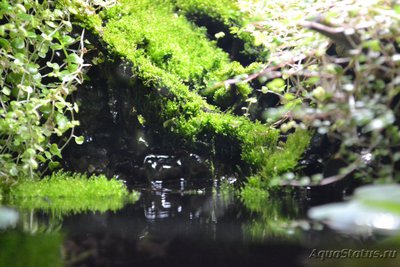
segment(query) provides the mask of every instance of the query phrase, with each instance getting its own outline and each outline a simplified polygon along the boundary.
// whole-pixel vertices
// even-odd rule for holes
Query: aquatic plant
[[[23,209],[39,209],[59,215],[89,211],[97,211],[104,212],[108,210],[114,211],[120,209],[127,203],[133,203],[138,200],[139,194],[134,191],[130,193],[123,182],[114,178],[110,180],[103,175],[93,175],[89,177],[85,174],[72,173],[66,172],[56,172],[38,181],[22,181],[10,189],[9,198],[10,204],[15,205]]]
[[[223,1],[206,0],[208,1],[194,0],[185,1],[183,0],[172,0],[179,14],[184,14],[187,19],[202,27],[206,27],[209,35],[209,38],[216,41],[219,46],[229,53],[231,58],[242,59],[245,63],[253,61],[259,61],[264,62],[270,52],[260,42],[256,43],[256,38],[247,31],[242,29],[249,23],[254,20],[253,14],[244,10],[239,8],[239,1],[221,0]],[[246,74],[241,77],[247,77]]]
[[[268,194],[261,192],[277,185],[282,185],[289,175],[292,180],[295,176],[292,173],[295,169],[306,148],[308,147],[311,138],[311,134],[308,131],[298,128],[294,133],[288,136],[286,143],[281,144],[283,147],[278,146],[268,151],[267,156],[260,159],[262,163],[259,171],[254,175],[249,177],[241,193],[242,198],[251,203],[255,200],[257,205],[259,200],[260,202],[267,198]]]

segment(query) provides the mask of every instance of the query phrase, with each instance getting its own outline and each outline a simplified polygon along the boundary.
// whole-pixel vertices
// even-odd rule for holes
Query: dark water
[[[67,218],[64,222],[64,229],[69,232],[68,241],[73,247],[81,244],[90,243],[86,249],[95,251],[93,255],[76,266],[222,266],[243,266],[247,264],[254,266],[264,265],[267,261],[270,266],[277,266],[289,260],[291,266],[297,266],[297,258],[301,256],[302,248],[295,244],[277,244],[258,242],[251,242],[251,237],[244,236],[243,228],[251,217],[248,211],[230,194],[226,192],[222,193],[210,187],[198,187],[191,192],[186,193],[180,190],[173,190],[156,183],[151,190],[147,189],[142,190],[142,198],[134,205],[128,205],[121,211],[104,215],[84,215]],[[286,256],[291,255],[290,260]]]
[[[235,181],[232,177],[213,181],[196,180],[191,182],[183,179],[168,181],[155,181],[149,186],[136,187],[142,192],[139,201],[134,204],[128,204],[118,212],[95,213],[91,212],[83,214],[67,215],[60,218],[49,213],[21,210],[21,218],[16,229],[0,232],[0,266],[187,266],[377,266],[375,261],[358,259],[354,262],[310,258],[313,249],[366,249],[376,245],[378,237],[372,235],[366,236],[352,236],[337,233],[318,223],[307,220],[306,211],[312,203],[309,192],[303,191],[286,193],[280,192],[255,211],[249,211],[229,184]],[[389,266],[398,266],[398,261],[391,259],[379,262]]]

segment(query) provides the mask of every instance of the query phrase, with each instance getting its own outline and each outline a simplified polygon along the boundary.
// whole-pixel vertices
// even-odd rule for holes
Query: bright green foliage
[[[311,137],[310,133],[299,128],[293,134],[289,135],[287,141],[280,147],[275,147],[263,154],[267,154],[259,160],[262,162],[260,163],[261,169],[256,175],[249,177],[245,187],[241,193],[242,198],[249,203],[254,203],[253,196],[260,194],[261,196],[262,189],[268,189],[269,187],[279,185],[282,181],[282,174],[290,172],[294,170],[305,149],[306,149],[309,144]],[[258,195],[255,199],[260,199]]]
[[[364,180],[379,178],[385,181],[400,181],[400,151],[400,129],[398,125],[400,114],[399,94],[400,64],[399,38],[400,32],[399,4],[395,1],[362,1],[344,2],[338,5],[331,5],[331,1],[323,1],[273,0],[267,1],[248,0],[240,2],[240,9],[260,18],[260,20],[247,25],[244,30],[250,32],[256,38],[256,42],[267,46],[270,53],[267,70],[255,76],[268,83],[261,89],[265,93],[274,93],[280,97],[282,106],[276,109],[271,109],[266,112],[270,115],[266,119],[279,125],[284,132],[299,123],[317,130],[319,134],[326,135],[341,144],[336,157],[346,162],[348,166],[337,178],[343,177],[355,171],[355,175]],[[279,77],[269,78],[269,73],[274,70],[274,66],[279,66]],[[282,123],[282,114],[290,114],[290,119]],[[275,112],[278,116],[272,117]]]
[[[83,55],[82,50],[75,50],[70,47],[79,42],[79,38],[71,37],[72,26],[70,20],[70,15],[67,10],[55,8],[53,1],[44,1],[40,4],[36,1],[8,1],[2,0],[0,4],[0,17],[4,23],[0,26],[0,137],[0,178],[3,183],[11,182],[18,177],[33,177],[40,163],[49,163],[51,168],[57,166],[56,157],[60,157],[60,147],[55,143],[50,143],[50,137],[54,135],[61,136],[79,123],[73,119],[73,112],[77,110],[77,106],[66,101],[66,97],[75,89],[75,85],[82,81]]]
[[[236,142],[242,149],[242,157],[244,161],[256,166],[260,163],[265,151],[271,146],[275,146],[278,136],[278,132],[264,125],[250,122],[248,119],[220,113],[217,108],[209,104],[195,92],[191,91],[190,87],[199,88],[203,87],[205,82],[202,77],[208,73],[210,77],[219,72],[224,73],[217,80],[225,79],[224,75],[230,71],[225,70],[226,66],[242,67],[235,62],[229,63],[227,55],[206,39],[203,31],[193,27],[184,17],[174,15],[171,11],[173,6],[167,4],[160,6],[151,1],[142,0],[134,3],[122,0],[121,5],[107,10],[105,15],[108,20],[106,27],[102,30],[103,38],[114,51],[134,63],[134,71],[147,87],[155,88],[162,120],[164,127],[191,141],[202,140],[204,134],[213,135],[223,135],[231,138],[232,144]],[[169,55],[166,59],[161,56]]]
[[[74,112],[78,112],[78,106],[66,100],[69,95],[75,90],[77,84],[83,81],[83,73],[86,66],[83,59],[86,49],[83,42],[84,32],[78,37],[72,34],[72,28],[71,16],[76,15],[89,21],[95,28],[99,28],[99,20],[97,16],[88,17],[98,9],[112,5],[112,0],[89,2],[78,0],[47,1],[21,0],[10,1],[0,0],[0,18],[2,22],[0,26],[0,157],[0,182],[8,185],[12,184],[18,179],[33,178],[40,175],[36,172],[39,166],[48,167],[52,170],[59,166],[58,158],[61,158],[61,151],[70,140],[74,138],[77,143],[82,143],[82,138],[74,135],[74,127],[80,123],[74,119]],[[59,142],[54,142],[54,136],[58,137]],[[60,138],[68,133],[65,139]]]
[[[230,62],[228,54],[224,52],[208,39],[203,28],[196,27],[183,16],[173,12],[174,6],[166,1],[157,1],[141,0],[139,1],[121,1],[121,4],[105,11],[103,15],[108,21],[103,38],[118,51],[122,51],[140,68],[145,69],[147,64],[143,65],[141,58],[145,58],[153,65],[167,72],[171,75],[170,79],[178,80],[212,99],[217,103],[224,103],[225,97],[229,98],[234,92],[230,92],[237,89],[229,87],[225,88],[224,84],[214,85],[218,82],[246,73],[246,69],[236,62]],[[246,96],[252,91],[247,84],[241,84],[237,90],[242,97]],[[214,95],[215,91],[222,88],[216,97]]]
[[[246,185],[240,192],[240,194],[242,201],[248,209],[252,211],[259,212],[265,207],[269,201],[269,194],[261,180],[259,177],[252,176],[247,180]]]
[[[21,208],[35,208],[53,212],[58,215],[83,212],[88,210],[97,211],[117,210],[121,208],[128,202],[135,202],[138,198],[138,193],[134,192],[130,193],[122,181],[114,179],[108,180],[104,175],[87,177],[85,174],[73,174],[66,172],[57,172],[49,176],[45,177],[39,181],[24,181],[11,188],[10,195],[11,204],[17,205]]]
[[[248,119],[241,117],[237,117],[227,114],[202,112],[197,116],[186,118],[184,116],[173,119],[175,127],[172,126],[172,131],[193,141],[196,141],[201,138],[204,134],[211,133],[218,135],[226,136],[226,138],[233,138],[236,142],[236,144],[242,146],[242,159],[246,162],[254,166],[259,166],[264,161],[267,151],[276,144],[280,132],[259,123],[251,123]]]
[[[282,147],[277,147],[271,154],[266,161],[261,171],[261,175],[264,177],[274,177],[288,171],[293,171],[307,146],[309,145],[310,137],[311,139],[310,133],[304,130],[297,129],[295,133],[288,136],[287,142],[283,144]]]
[[[212,0],[172,0],[179,10],[186,14],[191,15],[195,15],[201,17],[210,17],[217,20],[222,22],[226,25],[233,26],[241,26],[241,21],[244,15],[239,9],[236,1],[228,0],[222,0],[218,1]]]
[[[53,267],[64,266],[62,259],[61,247],[64,239],[62,235],[58,233],[44,234],[33,235],[14,232],[0,233],[0,266],[25,267],[35,267],[39,266],[44,267]]]
[[[255,57],[264,62],[268,54],[268,50],[259,44],[255,44],[256,38],[247,30],[242,29],[253,19],[248,12],[246,12],[239,8],[239,1],[233,0],[223,0],[219,1],[209,0],[171,0],[177,7],[179,14],[183,14],[190,20],[195,22],[211,20],[213,24],[217,24],[220,28],[223,24],[222,32],[216,34],[214,38],[223,38],[228,35],[232,35],[236,38],[242,39],[244,42],[244,50],[239,52],[242,54],[246,54],[249,56]]]

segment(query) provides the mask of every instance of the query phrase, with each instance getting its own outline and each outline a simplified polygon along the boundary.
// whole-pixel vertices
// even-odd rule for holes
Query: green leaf
[[[65,103],[63,102],[56,102],[55,105],[59,110],[61,110],[65,107]]]
[[[28,31],[27,33],[27,37],[31,39],[36,39],[37,37],[36,33]]]
[[[38,73],[38,71],[39,65],[30,63],[29,62],[26,66],[26,70],[27,69],[29,73],[34,74]]]
[[[11,47],[11,46],[8,40],[3,38],[0,38],[0,47],[4,48],[6,51],[10,49]]]
[[[395,5],[394,7],[394,11],[398,14],[400,14],[400,5]]]
[[[19,50],[24,48],[25,47],[25,43],[23,39],[21,38],[16,38],[11,41],[11,45],[14,49]]]
[[[284,96],[283,96],[286,101],[290,101],[295,99],[296,98],[294,94],[290,93],[285,93]]]
[[[79,145],[83,144],[84,140],[84,136],[75,136],[74,138],[76,143]]]
[[[45,151],[44,153],[46,158],[49,159],[53,158],[52,157],[51,153],[49,151]]]
[[[9,171],[10,175],[14,176],[18,176],[18,172],[19,174],[17,167],[16,166],[12,166]]]
[[[26,150],[23,155],[25,157],[30,158],[35,156],[36,152],[34,149],[30,148]]]
[[[11,90],[7,87],[3,87],[1,91],[2,93],[8,96],[11,94]]]
[[[58,158],[62,158],[60,149],[59,149],[57,144],[54,143],[50,145],[50,152],[54,155],[60,157]]]
[[[264,95],[265,94],[268,92],[268,87],[264,86],[262,86],[261,91]]]
[[[48,160],[44,159],[46,158],[41,155],[37,155],[37,158],[42,162],[44,163]]]
[[[326,92],[324,88],[320,86],[319,86],[313,90],[312,94],[316,99],[320,101],[324,101],[326,98]]]
[[[79,64],[83,61],[82,60],[77,54],[70,54],[69,56],[68,54],[67,61],[68,63]]]
[[[74,43],[76,40],[70,36],[66,35],[67,36],[63,36],[60,41],[66,46],[68,46]]]
[[[60,163],[57,161],[51,161],[49,164],[49,169],[52,171],[60,166]]]
[[[286,87],[285,82],[284,80],[280,78],[277,78],[273,80],[269,82],[268,82],[266,86],[272,91],[275,92],[282,92],[284,91]]]
[[[381,51],[380,42],[379,40],[373,39],[375,40],[370,40],[365,42],[363,45],[365,48],[368,48],[375,52],[379,52]]]
[[[33,20],[33,16],[29,14],[23,13],[19,13],[18,15],[18,19],[19,18],[22,20],[28,21],[32,21]]]
[[[56,116],[56,121],[61,131],[65,130],[65,128],[66,128],[69,121],[67,117],[60,113],[57,113]]]
[[[50,21],[45,21],[46,24],[52,28],[56,29],[57,27],[57,26],[54,22]]]
[[[50,62],[46,62],[46,65],[51,68],[53,68],[53,69],[58,71],[60,68],[59,64]]]

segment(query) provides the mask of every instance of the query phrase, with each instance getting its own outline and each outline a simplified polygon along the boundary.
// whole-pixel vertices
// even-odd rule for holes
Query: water
[[[375,236],[354,236],[337,233],[320,224],[307,219],[306,212],[312,203],[308,192],[277,193],[280,197],[273,197],[255,211],[249,211],[229,184],[235,180],[225,178],[216,180],[188,180],[182,179],[167,181],[155,180],[151,184],[135,187],[142,193],[139,201],[134,204],[128,204],[116,212],[74,214],[57,216],[37,210],[20,210],[20,219],[15,229],[0,232],[0,266],[85,266],[331,266],[358,266],[343,260],[336,264],[334,259],[324,260],[309,257],[314,249],[362,249],[375,247],[379,238]],[[373,266],[374,262],[370,260],[363,263],[362,259],[357,259],[358,263],[364,266]],[[380,260],[387,265],[399,263],[396,259]]]

